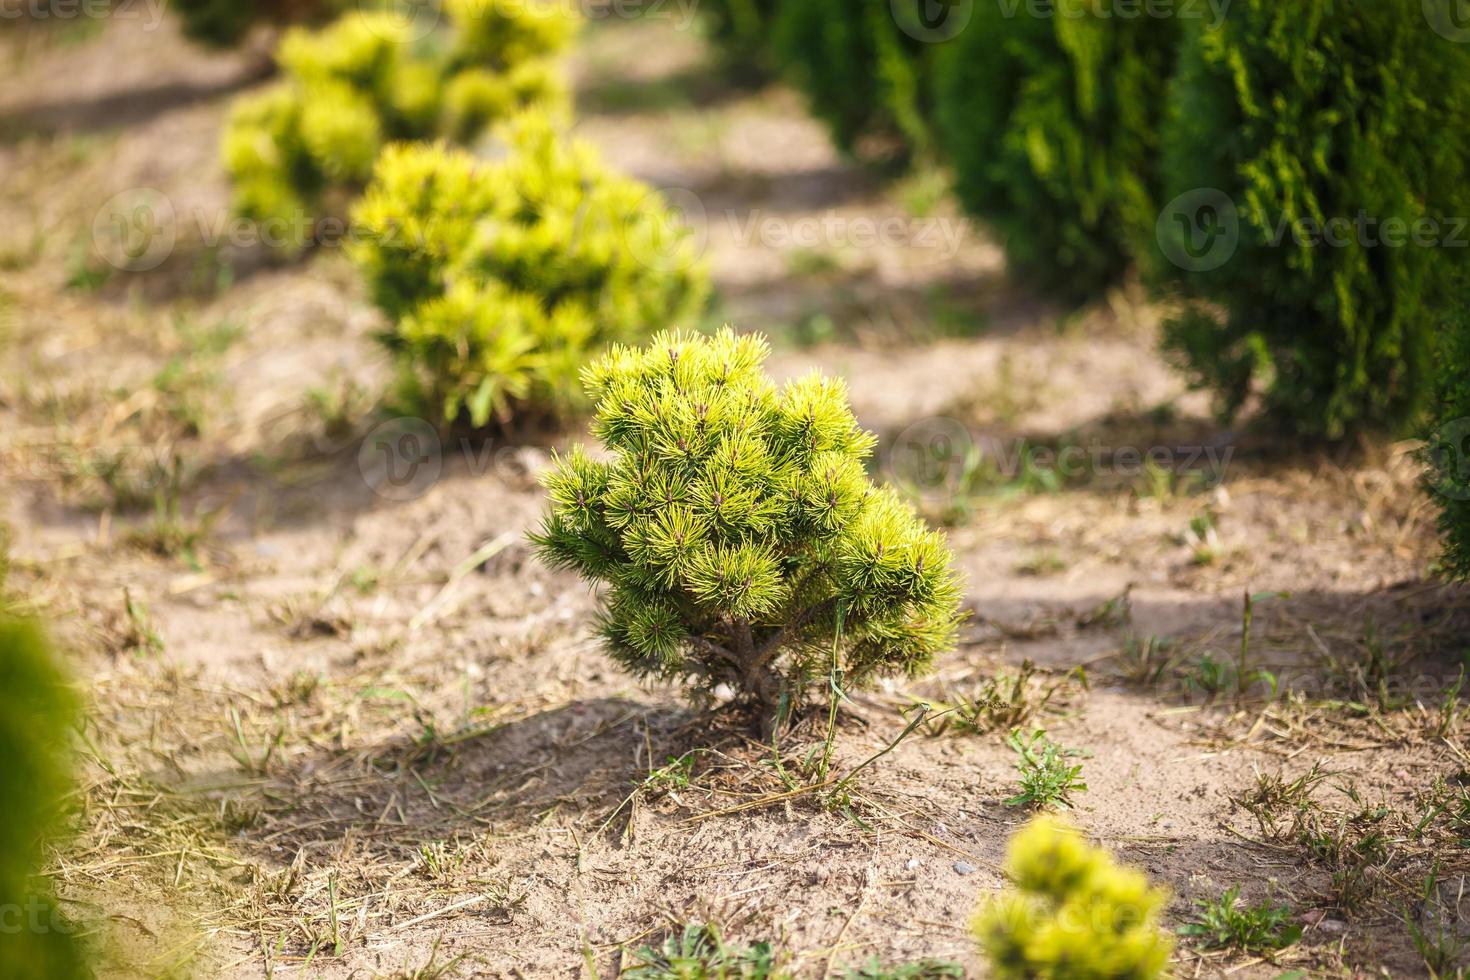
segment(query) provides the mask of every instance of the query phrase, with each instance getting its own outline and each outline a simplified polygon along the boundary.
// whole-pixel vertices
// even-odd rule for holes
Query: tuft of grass
[[[1306,772],[1289,781],[1279,772],[1272,774],[1257,772],[1255,785],[1237,797],[1231,797],[1231,802],[1245,810],[1255,818],[1263,834],[1273,837],[1281,836],[1280,817],[1289,810],[1299,816],[1314,805],[1310,796],[1317,786],[1336,773],[1325,769],[1319,760]]]
[[[1250,905],[1241,902],[1239,886],[1233,886],[1215,900],[1196,900],[1198,914],[1196,919],[1179,928],[1180,935],[1199,939],[1206,948],[1231,948],[1254,954],[1269,954],[1295,944],[1302,936],[1302,928],[1291,921],[1292,911],[1289,906],[1266,902]]]
[[[1021,792],[1003,802],[1008,806],[1032,806],[1040,808],[1062,807],[1071,808],[1070,794],[1087,790],[1087,785],[1081,778],[1082,764],[1067,761],[1080,754],[1079,750],[1062,748],[1047,738],[1044,731],[1038,729],[1025,738],[1016,730],[1007,737],[1007,744],[1018,754],[1017,768],[1020,775]]]
[[[1152,634],[1147,637],[1130,636],[1116,655],[1125,683],[1138,688],[1153,688],[1160,684],[1177,666],[1178,657],[1174,650],[1174,640]]]
[[[669,935],[659,947],[644,946],[632,952],[633,964],[620,975],[629,980],[766,980],[777,977],[773,948],[769,943],[759,942],[747,947],[732,947],[724,941],[717,926],[710,924],[685,924],[682,929]]]
[[[973,697],[951,693],[949,703],[934,703],[934,720],[926,725],[927,735],[938,736],[950,731],[964,735],[982,735],[997,731],[1011,731],[1026,725],[1037,716],[1052,707],[1053,699],[1076,679],[1085,690],[1089,683],[1085,670],[1079,666],[1051,684],[1045,684],[1036,678],[1037,667],[1027,658],[1016,672],[1003,671],[986,680]]]

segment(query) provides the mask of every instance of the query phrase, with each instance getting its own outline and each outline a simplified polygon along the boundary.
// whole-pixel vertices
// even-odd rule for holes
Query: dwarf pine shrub
[[[1403,426],[1416,420],[1429,394],[1433,335],[1441,316],[1456,300],[1453,276],[1470,262],[1470,184],[1470,46],[1450,39],[1422,0],[1240,0],[1215,27],[1192,26],[1186,36],[1164,131],[1165,206],[1160,221],[1161,267],[1177,277],[1181,291],[1199,305],[1168,327],[1168,343],[1199,383],[1216,391],[1223,414],[1232,415],[1258,390],[1267,409],[1305,434],[1339,437],[1354,429]]]
[[[391,325],[383,339],[397,358],[403,407],[450,424],[462,418],[477,428],[529,408],[562,412],[581,402],[577,374],[591,351],[613,342],[646,338],[649,324],[675,322],[699,314],[709,287],[687,231],[653,188],[609,170],[591,146],[562,137],[543,114],[517,118],[507,131],[508,153],[488,164],[442,146],[411,143],[388,148],[354,216],[362,237],[349,250]]]
[[[70,935],[36,876],[43,862],[45,843],[56,835],[62,796],[68,788],[69,731],[73,715],[73,700],[38,629],[30,624],[0,617],[0,758],[0,790],[6,805],[5,819],[0,821],[0,906],[8,910],[5,935],[0,944],[0,977],[63,980],[90,976]]]
[[[840,150],[852,154],[899,159],[928,151],[930,144],[930,90],[929,64],[934,44],[903,29],[895,14],[909,6],[920,7],[926,0],[856,0],[781,0],[769,31],[778,66],[806,96],[814,114],[826,124]]]
[[[562,5],[538,0],[447,0],[448,29],[416,40],[410,23],[390,13],[353,12],[321,30],[292,29],[281,42],[277,54],[285,79],[265,90],[240,99],[233,108],[223,139],[224,164],[234,184],[236,212],[268,229],[271,244],[305,245],[317,216],[344,213],[346,203],[369,179],[383,147],[390,141],[442,137],[459,142],[471,142],[492,123],[534,105],[553,112],[565,109],[566,87],[551,58],[568,44],[577,23]]]
[[[782,702],[795,709],[811,681],[822,676],[848,688],[887,674],[921,674],[955,640],[961,591],[943,535],[927,529],[893,490],[871,485],[863,468],[876,440],[854,420],[842,382],[812,374],[778,388],[761,369],[770,349],[761,336],[737,336],[728,326],[712,338],[678,332],[661,334],[643,349],[620,346],[587,368],[582,377],[597,408],[593,431],[610,455],[596,458],[579,449],[559,460],[545,478],[551,510],[533,539],[546,561],[606,586],[599,630],[612,657],[637,676],[693,681],[702,695],[725,683],[753,706],[767,731],[774,727]]]
[[[1020,276],[1079,300],[1094,295],[1115,281],[1135,255],[1150,248],[1157,215],[1159,129],[1177,44],[1177,17],[1112,17],[1093,0],[1056,0],[1054,16],[1040,17],[1002,3],[976,3],[971,23],[940,51],[935,69],[936,130],[943,153],[953,166],[956,192],[966,210],[989,223],[1002,238],[1011,268]]]
[[[1072,827],[1056,818],[1045,816],[1034,819],[1011,839],[1005,870],[1015,889],[982,905],[972,924],[998,978],[1022,980],[1147,980],[1164,975],[1172,949],[1172,939],[1160,928],[1159,918],[1167,896],[1150,886],[1143,873],[1119,866],[1106,849],[1090,846]]]

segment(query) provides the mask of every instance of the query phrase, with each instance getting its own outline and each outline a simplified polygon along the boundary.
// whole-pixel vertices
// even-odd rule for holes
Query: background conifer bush
[[[1164,975],[1174,943],[1159,927],[1159,917],[1166,900],[1164,892],[1151,888],[1144,874],[1119,866],[1105,849],[1091,846],[1072,828],[1055,817],[1037,817],[1011,839],[1005,870],[1015,888],[983,905],[974,920],[974,929],[997,977],[1024,980],[1032,978],[1108,978],[1112,980],[1147,980]]]
[[[911,36],[900,27],[889,0],[780,0],[769,30],[778,68],[795,83],[807,98],[813,113],[826,124],[839,148],[850,154],[897,159],[926,153],[930,147],[930,63],[935,45]]]
[[[320,20],[349,5],[343,0],[230,0],[173,0],[169,5],[181,18],[183,33],[191,39],[210,46],[227,47],[238,44],[256,23],[285,24]]]
[[[1224,193],[1234,211],[1211,204],[1208,214],[1164,215],[1181,240],[1161,240],[1177,262],[1161,261],[1199,307],[1170,326],[1168,343],[1198,382],[1216,391],[1224,414],[1234,414],[1255,390],[1262,390],[1267,408],[1305,434],[1338,437],[1358,427],[1398,428],[1417,419],[1430,391],[1433,336],[1440,315],[1455,302],[1453,275],[1470,261],[1470,248],[1415,244],[1411,230],[1387,245],[1388,222],[1430,222],[1436,236],[1469,238],[1470,192],[1463,175],[1470,158],[1470,48],[1435,33],[1421,0],[1297,0],[1291,3],[1239,0],[1217,27],[1191,26],[1172,88],[1164,137],[1165,201],[1203,190]],[[1368,221],[1366,234],[1356,227],[1360,215]],[[1330,242],[1322,228],[1336,221]],[[1209,260],[1192,268],[1191,254]]]
[[[276,54],[285,78],[264,91],[241,98],[234,107],[223,138],[223,161],[235,187],[235,208],[244,218],[275,224],[271,234],[299,247],[309,241],[311,218],[345,213],[347,201],[365,185],[384,146],[391,141],[442,137],[460,142],[473,141],[492,123],[531,106],[563,112],[569,97],[552,57],[568,45],[577,23],[564,5],[523,0],[451,0],[444,5],[447,27],[422,39],[415,38],[407,21],[389,13],[355,12],[318,31],[296,28],[285,35]]]
[[[563,137],[543,114],[518,118],[507,130],[508,154],[489,164],[442,146],[412,143],[388,148],[354,216],[362,237],[350,251],[392,326],[382,339],[397,356],[404,406],[449,424],[464,419],[477,428],[530,408],[564,413],[581,403],[578,371],[591,352],[613,342],[646,338],[650,325],[697,318],[708,295],[708,283],[688,231],[653,188],[609,170],[590,146]]]
[[[62,795],[68,790],[69,740],[74,708],[72,697],[39,630],[34,625],[0,616],[0,758],[0,794],[5,801],[6,815],[0,822],[0,906],[19,911],[20,931],[8,930],[0,944],[0,977],[33,977],[58,980],[91,976],[71,935],[36,878],[44,859],[44,844],[58,835]],[[10,914],[6,924],[13,927],[18,921]]]
[[[1429,456],[1433,466],[1430,478],[1432,492],[1443,507],[1440,523],[1446,546],[1443,566],[1450,576],[1462,580],[1470,578],[1470,295],[1444,319],[1437,357],[1437,424],[1428,439]]]
[[[1095,295],[1117,279],[1135,255],[1150,248],[1157,213],[1159,130],[1178,34],[1178,18],[1098,16],[1096,0],[1057,0],[1054,16],[1032,16],[1024,4],[1011,11],[1006,4],[977,3],[970,23],[938,53],[935,69],[936,133],[944,155],[953,167],[956,191],[965,209],[988,222],[1003,241],[1013,271],[1076,299]]]
[[[593,431],[611,456],[605,459],[579,450],[558,461],[545,480],[552,506],[534,540],[545,560],[607,586],[600,630],[610,652],[626,668],[639,676],[690,680],[705,694],[723,681],[754,705],[765,728],[772,728],[783,696],[795,708],[811,681],[839,668],[843,686],[858,685],[884,675],[922,673],[955,639],[961,592],[943,536],[928,529],[893,491],[870,484],[863,467],[876,439],[859,427],[849,408],[843,383],[814,374],[778,387],[762,371],[769,347],[760,336],[738,336],[728,327],[712,338],[677,332],[658,335],[645,349],[620,346],[585,370],[584,379],[597,408]]]

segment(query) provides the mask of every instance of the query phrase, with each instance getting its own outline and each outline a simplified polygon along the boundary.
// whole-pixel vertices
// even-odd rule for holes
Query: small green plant
[[[1081,778],[1083,765],[1067,761],[1081,753],[1077,750],[1065,749],[1052,742],[1042,730],[1036,730],[1024,738],[1019,731],[1013,731],[1007,738],[1007,745],[1018,754],[1017,767],[1020,776],[1021,792],[1005,801],[1007,806],[1060,807],[1067,808],[1071,805],[1069,797],[1073,793],[1087,790],[1087,785]]]
[[[631,980],[772,980],[777,977],[773,950],[769,943],[759,942],[747,947],[732,947],[725,942],[718,927],[712,924],[688,924],[666,938],[658,947],[644,946],[632,952],[632,964],[620,975]]]
[[[972,926],[989,959],[994,975],[1002,980],[1109,978],[1116,980],[1151,980],[1164,974],[1174,944],[1158,924],[1167,895],[1151,887],[1143,873],[1118,865],[1106,849],[1090,846],[1072,827],[1052,816],[1037,817],[1011,839],[1005,870],[1015,889],[982,905]]]
[[[533,105],[560,112],[568,101],[564,84],[550,59],[568,44],[577,22],[564,5],[534,0],[447,0],[448,37],[432,36],[424,43],[414,43],[411,23],[389,12],[351,12],[322,30],[292,29],[281,42],[277,55],[285,76],[281,83],[237,101],[225,130],[222,158],[234,184],[236,212],[258,224],[266,245],[298,250],[326,231],[316,224],[321,217],[345,215],[347,201],[365,185],[383,148],[390,141],[441,137],[462,142],[473,140],[493,122]]]
[[[638,675],[691,681],[702,695],[725,682],[751,707],[767,733],[796,709],[817,677],[844,691],[886,674],[921,674],[953,642],[960,619],[960,589],[944,537],[926,528],[894,492],[871,485],[863,466],[876,440],[855,422],[843,383],[812,374],[778,388],[762,371],[770,347],[759,335],[737,336],[728,326],[712,338],[686,333],[662,333],[645,349],[618,347],[583,372],[588,391],[598,406],[593,429],[611,455],[604,461],[579,450],[559,460],[544,479],[551,501],[550,513],[533,539],[545,561],[606,585],[600,632],[614,659]]]
[[[526,409],[562,414],[583,405],[577,374],[592,351],[613,342],[643,340],[652,325],[692,319],[704,304],[709,288],[688,231],[652,188],[608,169],[591,146],[563,137],[544,113],[521,116],[507,129],[508,156],[483,165],[465,153],[425,144],[390,146],[355,214],[364,235],[348,252],[366,277],[372,296],[392,322],[381,338],[398,362],[400,407],[447,424],[463,418],[478,429],[493,421],[504,424]]]
[[[0,754],[6,762],[0,768],[0,793],[6,801],[6,817],[0,824],[0,906],[19,912],[40,928],[13,928],[0,945],[0,977],[33,977],[60,980],[90,976],[68,929],[37,876],[44,859],[44,848],[62,821],[62,798],[68,788],[70,764],[69,735],[75,712],[74,700],[38,628],[30,623],[0,618]]]
[[[1196,900],[1197,918],[1179,929],[1181,935],[1197,938],[1208,948],[1231,948],[1258,954],[1268,954],[1286,948],[1299,940],[1303,929],[1291,921],[1292,912],[1289,906],[1269,903],[1245,904],[1240,899],[1240,888],[1234,885],[1215,900]]]

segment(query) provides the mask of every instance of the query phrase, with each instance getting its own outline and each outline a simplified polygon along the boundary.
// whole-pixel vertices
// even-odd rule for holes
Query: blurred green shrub
[[[928,153],[932,147],[929,63],[936,45],[922,38],[923,32],[900,24],[894,10],[920,6],[928,0],[904,0],[898,4],[877,0],[781,0],[770,30],[771,43],[779,69],[805,94],[814,114],[827,125],[838,147],[846,153],[878,160],[899,160]]]
[[[1470,577],[1470,293],[1446,318],[1437,351],[1436,426],[1428,439],[1429,456],[1433,465],[1430,476],[1431,490],[1443,506],[1440,524],[1447,544],[1442,566],[1451,577],[1463,580]]]
[[[935,68],[936,128],[943,153],[954,169],[956,191],[966,210],[987,221],[1003,241],[1011,266],[1018,275],[1077,300],[1095,295],[1115,281],[1137,253],[1150,249],[1157,213],[1159,127],[1178,40],[1178,18],[1150,16],[1118,18],[1111,0],[1056,0],[1052,16],[1032,16],[1025,5],[977,3],[970,23],[940,50]]]
[[[257,23],[284,24],[319,21],[348,6],[347,0],[172,0],[170,6],[181,18],[184,36],[209,46],[228,47],[239,43]]]
[[[593,431],[611,456],[605,462],[578,450],[561,460],[545,477],[552,508],[534,540],[545,560],[608,586],[600,631],[612,657],[636,675],[693,682],[702,697],[724,682],[751,706],[769,734],[785,705],[794,710],[819,679],[848,688],[886,675],[923,673],[937,654],[953,645],[960,616],[960,590],[944,535],[931,531],[891,489],[872,486],[863,465],[877,439],[857,425],[843,383],[814,373],[777,388],[762,368],[770,349],[760,335],[740,337],[727,327],[712,338],[690,333],[659,333],[645,349],[618,347],[583,372],[589,393],[598,405]]]
[[[407,20],[388,13],[353,12],[318,32],[295,28],[285,36],[276,55],[286,79],[268,89],[237,101],[223,137],[223,160],[234,185],[236,211],[261,225],[268,244],[299,248],[311,240],[316,218],[345,212],[347,200],[365,184],[384,145],[389,141],[443,137],[462,142],[473,140],[490,124],[532,104],[560,112],[568,102],[565,86],[550,57],[568,45],[577,23],[563,4],[538,0],[444,0],[450,28],[417,40]]]
[[[0,978],[60,980],[90,976],[68,922],[61,917],[36,875],[45,859],[44,846],[59,833],[63,796],[69,789],[70,732],[75,703],[38,628],[28,623],[0,617],[0,759],[0,798],[5,799],[5,817],[0,822],[0,907],[7,911],[0,948]]]
[[[776,15],[784,0],[701,0],[698,9],[709,37],[731,60],[739,62],[744,67],[764,68],[769,67],[771,35]]]
[[[1070,825],[1054,817],[1044,816],[1034,819],[1011,839],[1005,870],[1015,889],[982,905],[972,925],[998,978],[1020,980],[1149,980],[1164,975],[1173,946],[1172,938],[1158,926],[1166,895],[1151,887],[1142,873],[1119,866],[1106,849],[1090,846]]]
[[[1400,429],[1417,421],[1430,394],[1434,335],[1443,313],[1458,301],[1453,276],[1470,262],[1470,183],[1470,47],[1441,35],[1421,0],[1237,0],[1217,26],[1190,25],[1171,92],[1165,130],[1158,266],[1194,305],[1167,328],[1167,343],[1198,384],[1215,390],[1223,416],[1233,415],[1258,391],[1266,409],[1301,433],[1335,438],[1363,428]]]
[[[701,312],[709,286],[688,231],[654,189],[609,170],[590,146],[563,138],[543,112],[520,117],[507,128],[508,153],[490,164],[440,145],[408,144],[389,147],[353,217],[361,236],[348,251],[366,277],[371,295],[393,324],[383,339],[396,356],[405,407],[450,424],[464,417],[477,428],[529,408],[561,414],[582,401],[576,375],[590,353],[611,342],[641,339],[656,325],[691,320]]]

